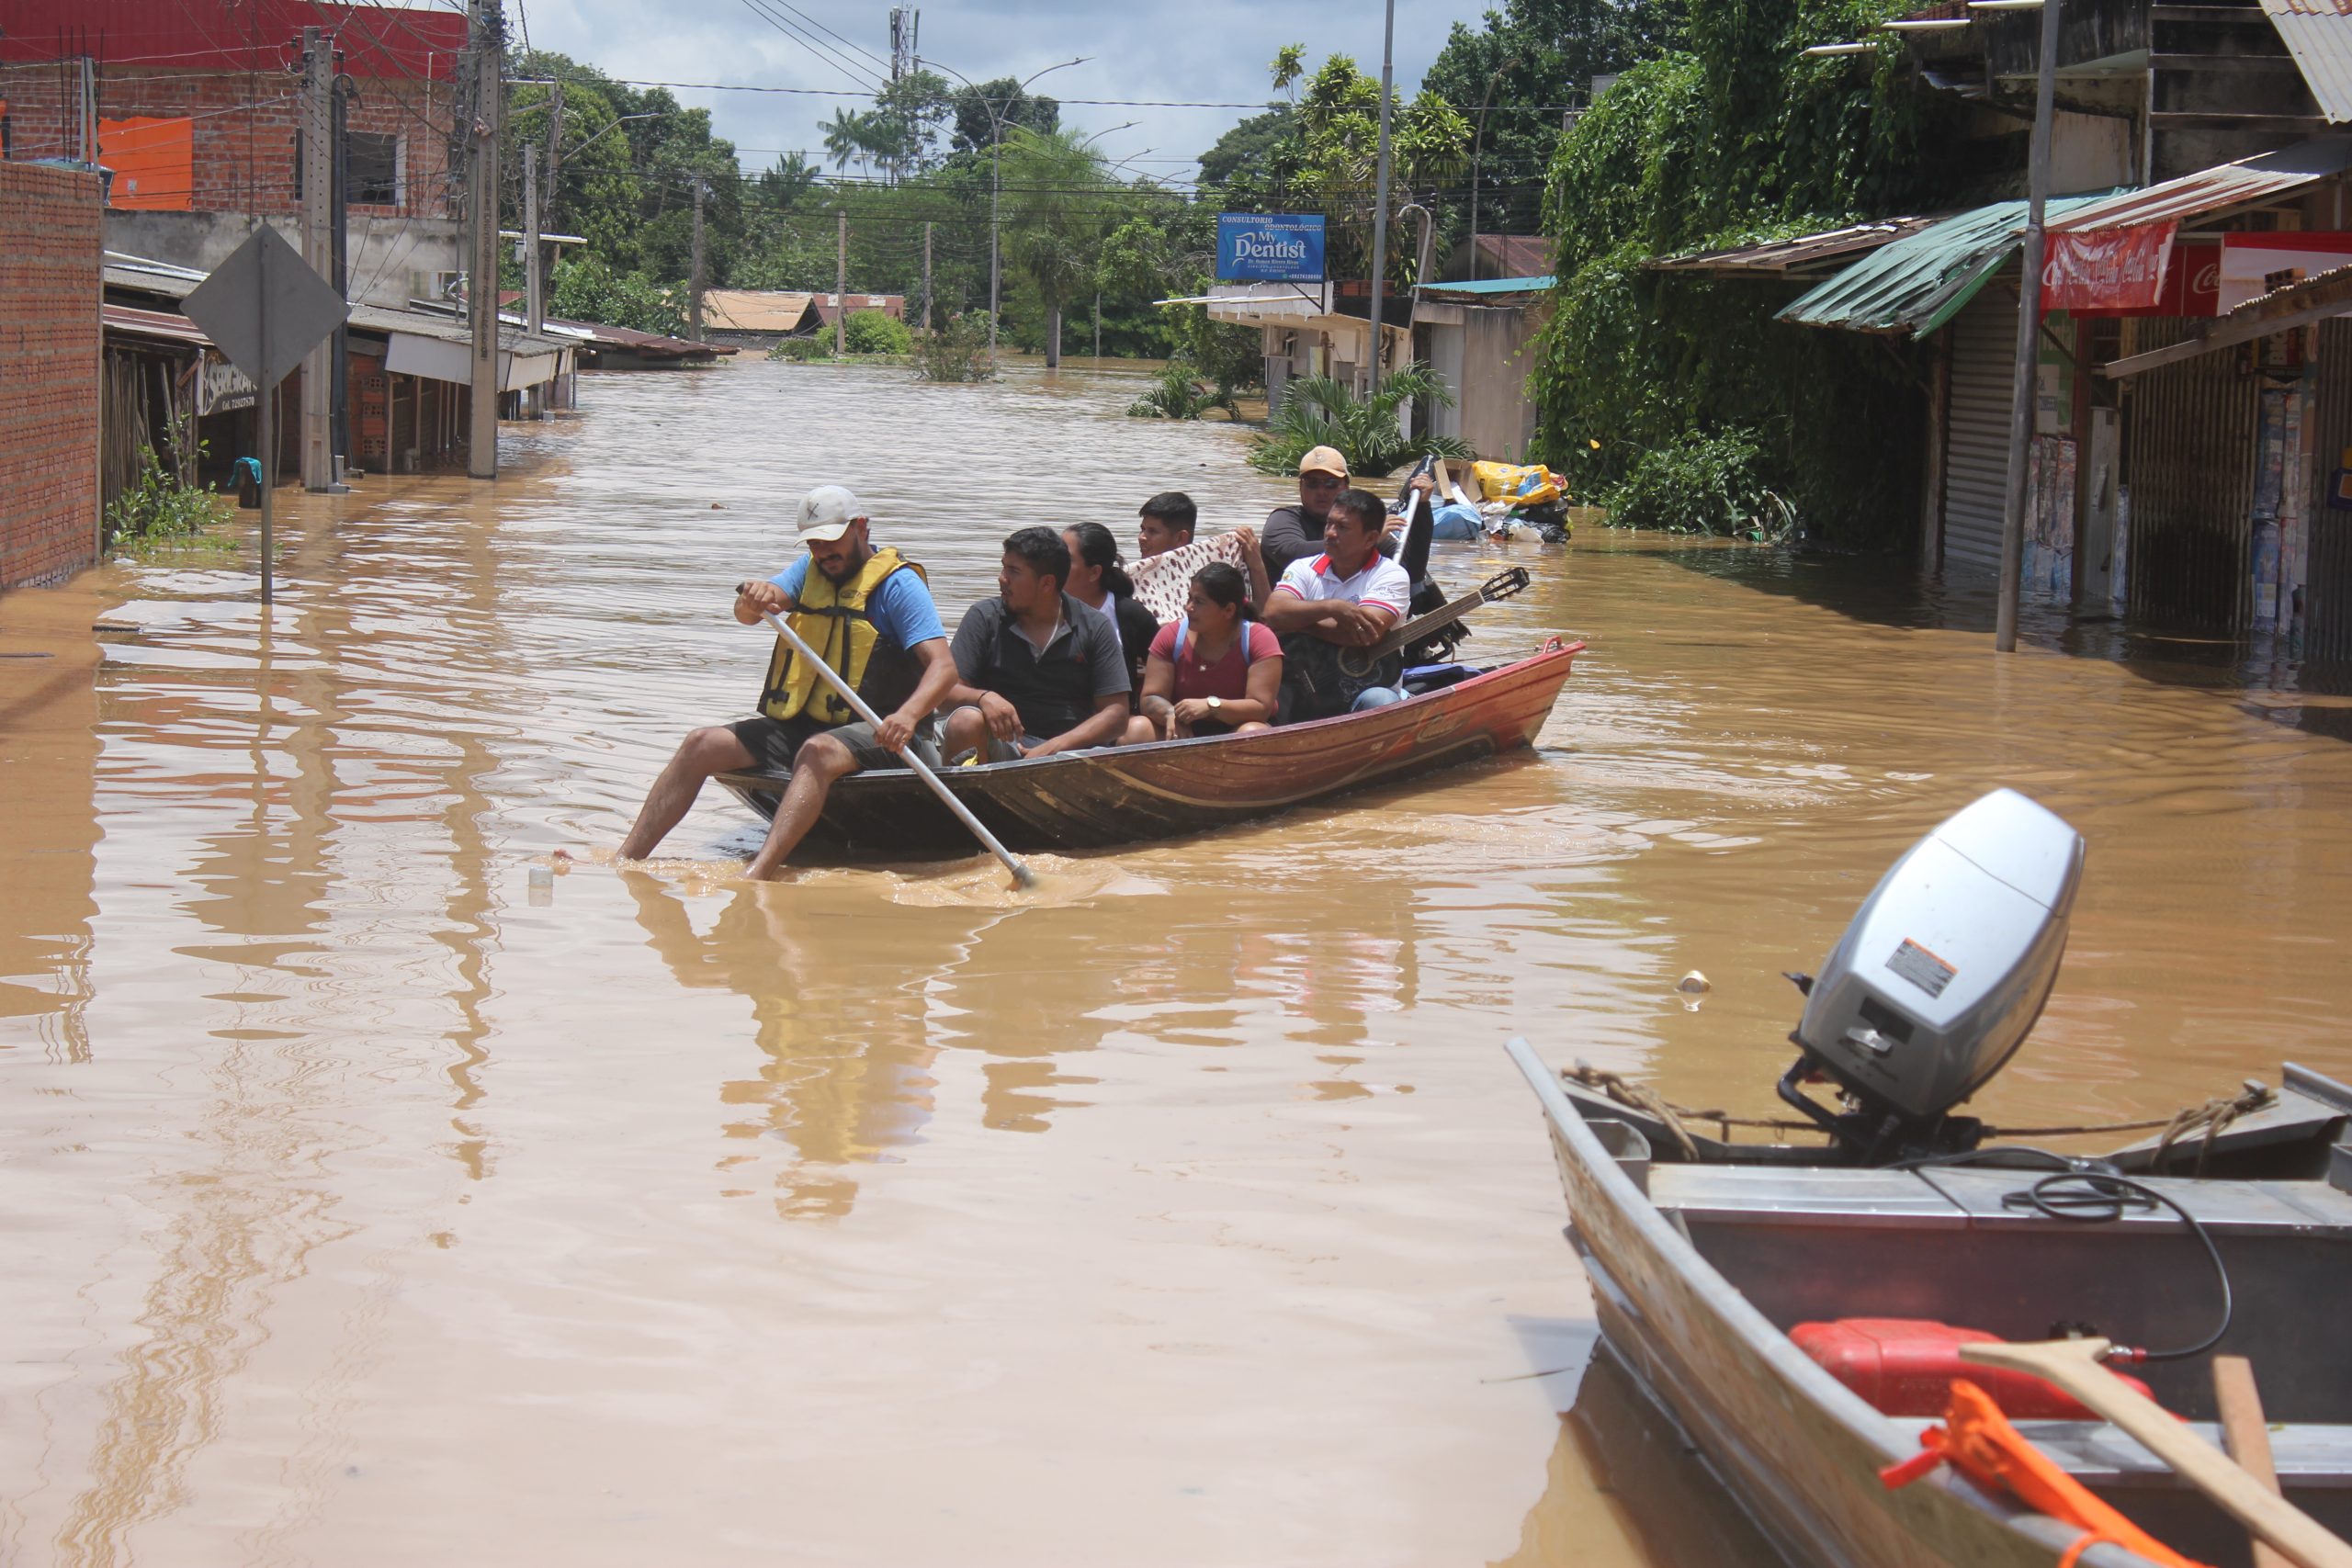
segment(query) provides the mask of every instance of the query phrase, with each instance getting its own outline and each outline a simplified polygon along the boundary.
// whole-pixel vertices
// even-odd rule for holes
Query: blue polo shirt
[[[933,601],[920,573],[912,570],[899,570],[887,578],[869,601],[867,612],[880,634],[901,649],[911,649],[921,642],[945,637],[946,634]],[[813,559],[805,554],[769,580],[797,602]]]

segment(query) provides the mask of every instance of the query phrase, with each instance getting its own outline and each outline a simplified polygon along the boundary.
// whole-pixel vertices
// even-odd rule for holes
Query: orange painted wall
[[[119,209],[188,210],[194,195],[192,119],[136,118],[99,120],[100,160],[114,171],[110,205]]]

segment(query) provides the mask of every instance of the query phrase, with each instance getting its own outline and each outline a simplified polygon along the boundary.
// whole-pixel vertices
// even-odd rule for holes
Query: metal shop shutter
[[[1953,320],[1943,509],[1943,558],[1947,568],[1957,565],[1998,575],[2007,479],[2016,359],[2017,310],[2005,291],[1987,288]]]

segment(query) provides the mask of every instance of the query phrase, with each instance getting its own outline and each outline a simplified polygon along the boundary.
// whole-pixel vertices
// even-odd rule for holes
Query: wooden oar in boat
[[[910,744],[900,759],[1010,872],[1017,887],[1035,888],[1037,879],[1023,862],[1017,860],[914,752]],[[883,721],[842,676],[821,659],[801,637],[774,614],[762,610],[763,619],[867,723],[878,731]]]
[[[2225,1450],[2233,1461],[2274,1495],[2279,1492],[2267,1425],[2249,1359],[2237,1356],[2214,1356],[2211,1373]],[[2250,1542],[2253,1568],[2290,1568],[2290,1560],[2257,1536]]]
[[[2164,1409],[2116,1377],[2098,1359],[2111,1348],[2105,1338],[2089,1337],[2026,1344],[1978,1343],[1960,1347],[1962,1360],[2028,1372],[2042,1378],[2110,1422],[2151,1451],[2243,1524],[2256,1539],[2269,1544],[2301,1568],[2352,1568],[2352,1547],[2277,1495]]]

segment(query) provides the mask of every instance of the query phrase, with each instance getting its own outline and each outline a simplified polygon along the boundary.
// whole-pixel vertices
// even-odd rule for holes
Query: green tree
[[[1115,183],[1108,177],[1102,156],[1085,145],[1076,131],[1020,131],[1009,135],[1002,147],[1006,255],[1035,291],[1045,312],[1045,350],[1048,367],[1059,365],[1062,317],[1066,305],[1080,293],[1092,291],[1103,231],[1112,213]]]
[[[1305,83],[1295,111],[1297,135],[1277,142],[1269,164],[1276,186],[1293,194],[1293,206],[1323,212],[1328,220],[1327,265],[1335,277],[1369,276],[1377,194],[1376,173],[1380,108],[1380,84],[1363,75],[1347,55],[1331,55]],[[1392,107],[1390,220],[1393,234],[1398,211],[1416,201],[1427,208],[1441,200],[1442,189],[1458,181],[1466,164],[1472,131],[1462,115],[1442,96],[1424,88],[1412,100]],[[1272,73],[1277,89],[1294,85],[1304,62],[1303,47],[1293,45],[1277,57]],[[1399,286],[1414,282],[1414,257],[1407,246],[1391,245],[1389,280]]]
[[[1530,381],[1538,404],[1537,451],[1586,494],[1670,471],[1738,438],[1738,484],[1786,498],[1813,536],[1852,547],[1892,543],[1911,506],[1919,423],[1906,345],[1789,326],[1770,319],[1790,290],[1738,288],[1643,269],[1645,259],[1952,204],[1962,189],[1955,109],[1915,89],[1894,42],[1859,55],[1805,58],[1804,47],[1870,36],[1875,22],[1905,10],[1904,0],[1747,0],[1737,6],[1691,7],[1681,47],[1628,70],[1561,141],[1548,172],[1542,223],[1555,243],[1559,280]]]
[[[1052,97],[1028,94],[1013,77],[1001,77],[986,82],[964,86],[954,92],[951,106],[953,128],[950,137],[950,152],[971,155],[983,152],[998,143],[1000,125],[1005,141],[1018,129],[1045,136],[1059,130],[1059,103]]]
[[[1646,0],[1629,6],[1614,0],[1507,0],[1502,9],[1487,12],[1480,26],[1457,21],[1421,85],[1461,107],[1472,125],[1480,198],[1480,230],[1492,234],[1536,232],[1545,170],[1563,133],[1561,105],[1585,105],[1593,76],[1620,73],[1676,45],[1681,39],[1686,18],[1686,0]],[[1484,135],[1478,135],[1483,103]]]

